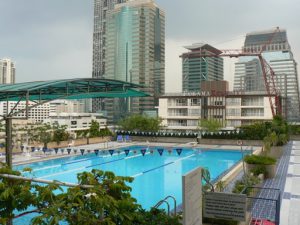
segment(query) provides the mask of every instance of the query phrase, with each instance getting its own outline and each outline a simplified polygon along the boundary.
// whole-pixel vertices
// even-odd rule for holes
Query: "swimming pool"
[[[114,151],[113,155],[107,152],[105,155],[92,153],[83,155],[79,155],[16,166],[15,169],[20,170],[28,166],[33,169],[32,173],[22,173],[27,176],[49,180],[57,180],[67,182],[77,183],[76,173],[86,171],[90,171],[93,169],[97,169],[114,172],[117,176],[129,176],[134,177],[134,181],[130,185],[132,188],[132,196],[136,198],[139,204],[148,209],[153,206],[160,200],[169,195],[175,196],[178,204],[182,203],[182,193],[181,183],[182,175],[190,171],[199,166],[208,168],[210,172],[212,179],[215,179],[230,168],[240,160],[242,156],[241,151],[231,150],[219,150],[213,149],[207,150],[184,148],[180,155],[178,153],[175,148],[157,147],[151,147],[148,149],[144,146],[129,146],[131,147],[121,148]],[[125,149],[130,149],[129,154],[125,154]],[[164,149],[161,156],[158,149]],[[146,149],[144,156],[140,150]]]

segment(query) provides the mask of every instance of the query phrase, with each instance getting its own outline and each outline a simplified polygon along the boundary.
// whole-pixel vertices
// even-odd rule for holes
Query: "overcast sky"
[[[93,0],[0,0],[0,58],[8,57],[16,62],[17,76],[17,82],[78,77],[91,77],[92,65],[93,4]],[[275,28],[277,26],[287,29],[288,38],[296,61],[300,64],[300,0],[157,0],[156,3],[166,12],[166,91],[170,92],[179,91],[181,87],[181,62],[179,57],[185,50],[182,46],[198,42],[206,42],[220,49],[235,48],[241,48],[246,32]],[[233,60],[226,60],[225,70],[225,79],[232,81],[234,72]]]

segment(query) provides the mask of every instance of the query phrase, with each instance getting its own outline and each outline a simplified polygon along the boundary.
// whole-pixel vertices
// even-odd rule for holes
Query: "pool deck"
[[[273,220],[275,215],[275,202],[271,200],[276,200],[279,192],[280,192],[281,201],[280,214],[280,225],[300,225],[300,141],[290,141],[284,148],[284,152],[282,156],[277,163],[276,176],[271,179],[266,179],[262,186],[264,188],[268,188],[279,189],[280,191],[275,191],[271,189],[262,190],[257,197],[265,198],[270,200],[260,201],[256,201],[252,208],[252,218],[258,218],[269,219]]]
[[[280,224],[285,225],[300,225],[300,141],[293,141],[288,147],[287,152],[288,154],[286,158],[287,167],[286,180],[283,191],[283,195],[281,209],[281,220]]]

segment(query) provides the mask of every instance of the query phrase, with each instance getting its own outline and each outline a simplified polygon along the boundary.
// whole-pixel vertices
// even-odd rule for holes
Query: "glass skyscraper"
[[[106,46],[106,33],[107,15],[114,7],[117,4],[122,3],[128,0],[94,0],[94,21],[93,44],[93,62],[92,77],[99,78],[103,78],[105,71],[105,60],[106,56],[105,52]],[[93,99],[93,111],[95,112],[99,110],[103,109],[103,99]]]
[[[183,92],[200,92],[201,83],[204,81],[214,81],[223,80],[223,58],[219,57],[201,57],[201,54],[213,55],[217,55],[221,53],[221,51],[207,44],[199,43],[184,47],[190,51],[181,55],[182,61],[182,88]]]
[[[165,74],[164,70],[165,64],[165,13],[155,4],[153,0],[137,0],[135,1],[129,1],[125,3],[115,5],[114,9],[107,14],[107,19],[105,45],[105,64],[103,77],[110,79],[115,79],[143,85],[142,91],[148,92],[152,96],[140,98],[114,99],[107,99],[105,103],[105,110],[110,121],[117,121],[128,114],[139,113],[146,113],[153,112],[158,104],[158,96],[164,93],[165,79]]]
[[[274,71],[275,75],[275,84],[277,89],[281,94],[285,101],[285,106],[286,110],[284,113],[288,121],[292,122],[295,121],[300,121],[300,112],[299,89],[298,82],[297,63],[295,62],[291,48],[288,42],[286,30],[282,29],[278,31],[270,30],[259,32],[247,33],[243,49],[246,52],[262,52],[262,55]],[[235,90],[258,91],[265,90],[261,84],[264,84],[263,76],[261,66],[255,57],[241,57],[235,67],[234,88]],[[248,66],[252,64],[252,67]]]

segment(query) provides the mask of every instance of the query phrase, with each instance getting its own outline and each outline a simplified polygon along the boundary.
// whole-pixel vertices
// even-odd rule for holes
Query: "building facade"
[[[198,91],[203,81],[212,81],[223,80],[224,75],[223,72],[223,58],[219,57],[202,57],[201,55],[207,54],[208,55],[217,55],[222,52],[208,44],[198,43],[200,44],[194,44],[190,46],[184,47],[190,51],[186,53],[184,53],[180,56],[182,59],[182,88],[183,92],[191,92]]]
[[[102,117],[100,114],[90,113],[50,113],[49,118],[44,120],[44,123],[48,123],[52,124],[57,123],[60,125],[66,125],[68,131],[84,130],[88,130],[90,128],[92,120],[96,121],[100,124],[100,129],[102,129],[106,128],[107,124],[107,119]]]
[[[120,80],[140,84],[144,86],[141,90],[150,94],[152,96],[140,98],[111,99],[105,100],[105,110],[110,121],[117,121],[121,118],[129,114],[136,113],[145,113],[153,111],[158,104],[158,96],[164,93],[165,79],[164,66],[165,68],[165,13],[157,6],[153,0],[135,0],[124,3],[115,5],[114,9],[107,13],[105,61],[105,67],[104,78]]]
[[[128,0],[94,0],[94,20],[93,43],[93,58],[92,77],[97,78],[103,78],[105,73],[106,53],[106,36],[107,14],[113,9],[116,4],[122,3]],[[93,99],[93,111],[95,112],[103,108],[103,99]]]
[[[175,132],[178,131],[194,131],[199,129],[198,124],[200,119],[211,119],[220,121],[225,129],[231,129],[256,122],[271,121],[273,117],[269,101],[269,97],[263,92],[224,92],[223,94],[219,92],[212,93],[208,91],[202,91],[200,92],[190,92],[166,94],[159,99],[159,117],[163,118],[162,124],[164,129]]]
[[[35,122],[43,122],[44,120],[49,118],[50,109],[50,105],[49,103],[45,103],[45,104],[40,105],[33,108],[28,111],[28,119],[30,119]],[[14,106],[18,103],[15,101],[10,101],[8,102],[0,102],[0,115],[5,115],[10,112],[11,112],[12,108],[14,113],[15,112],[26,109],[26,101],[20,101],[18,105],[16,107]],[[26,112],[24,111],[14,116],[15,118],[19,118],[26,119]],[[37,104],[33,102],[29,102],[28,107],[32,106]]]
[[[265,88],[263,76],[259,60],[255,58],[248,59],[250,58],[248,57],[243,57],[241,58],[240,58],[239,62],[235,63],[235,72],[234,85],[233,83],[234,90],[253,91],[265,91]]]
[[[57,113],[55,114],[64,113],[84,113],[85,111],[85,102],[81,100],[55,100],[50,102],[50,113]]]
[[[14,62],[13,62],[9,59],[0,59],[0,84],[14,84],[15,82],[15,75],[16,71]]]
[[[282,29],[277,31],[271,30],[247,33],[243,49],[244,52],[262,52],[262,55],[274,71],[275,75],[275,84],[277,89],[286,100],[286,109],[287,107],[286,117],[288,121],[293,122],[300,121],[300,110],[299,89],[298,80],[297,63],[295,62],[291,48],[288,42],[286,30]],[[261,66],[256,58],[252,57],[241,57],[236,65],[236,68],[234,80],[234,90],[255,91],[262,91],[264,81]]]

